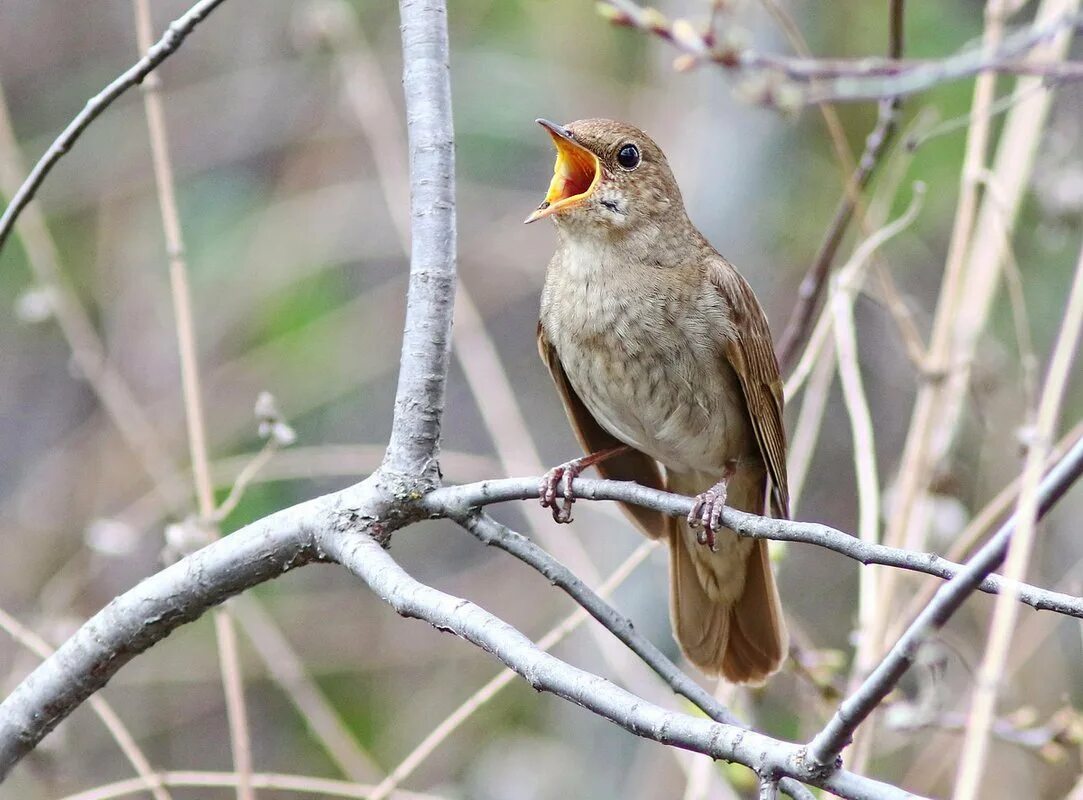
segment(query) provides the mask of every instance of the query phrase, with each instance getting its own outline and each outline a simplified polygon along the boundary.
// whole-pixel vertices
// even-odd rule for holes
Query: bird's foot
[[[574,479],[591,466],[627,451],[629,447],[622,445],[600,451],[566,462],[547,471],[543,477],[539,489],[539,494],[541,506],[552,510],[553,519],[558,523],[570,523],[572,519],[572,505],[576,499],[573,486]],[[557,490],[562,480],[564,481],[563,493],[558,501]]]
[[[693,506],[687,518],[689,526],[697,532],[697,542],[710,548],[711,552],[717,552],[716,534],[721,526],[721,519],[728,492],[728,483],[737,469],[735,464],[727,464],[723,477],[707,491],[696,496]]]

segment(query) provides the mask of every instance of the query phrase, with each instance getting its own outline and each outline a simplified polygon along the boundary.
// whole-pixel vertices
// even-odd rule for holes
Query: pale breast
[[[672,469],[716,471],[727,461],[754,452],[754,443],[737,378],[726,361],[697,295],[698,287],[676,286],[659,270],[638,273],[625,265],[581,264],[550,270],[543,295],[542,322],[575,391],[600,424],[621,441],[643,451]]]

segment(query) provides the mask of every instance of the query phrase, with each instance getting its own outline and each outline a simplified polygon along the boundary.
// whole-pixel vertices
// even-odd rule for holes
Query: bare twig
[[[713,43],[686,19],[669,20],[657,10],[640,6],[632,0],[604,0],[600,5],[604,16],[614,23],[634,27],[666,40],[683,53],[678,67],[686,69],[700,62],[713,63],[740,75],[765,75],[773,77],[776,85],[758,94],[760,101],[782,107],[805,104],[896,98],[928,90],[936,86],[976,75],[1001,73],[1039,76],[1045,80],[1065,80],[1083,78],[1083,64],[1072,62],[1066,64],[1050,63],[1042,58],[1026,59],[1028,53],[1062,32],[1075,30],[1082,21],[1077,15],[1069,13],[1052,20],[1042,20],[1007,37],[995,47],[965,50],[941,59],[925,60],[904,60],[899,58],[807,59],[760,53],[735,45],[732,37],[719,37],[721,42]],[[901,43],[901,28],[898,39],[892,36],[892,44]],[[780,78],[791,82],[790,86],[780,85]],[[892,20],[901,22],[901,13],[896,17],[893,11]],[[810,87],[804,91],[798,88],[806,84]]]
[[[917,552],[880,545],[870,545],[851,535],[822,524],[759,517],[726,507],[722,519],[726,526],[741,535],[777,541],[806,543],[831,550],[865,564],[879,564],[949,580],[965,572],[965,566],[947,561],[932,553]],[[486,480],[472,484],[445,487],[435,490],[420,500],[420,507],[428,513],[460,516],[475,507],[536,497],[537,477]],[[693,504],[692,498],[645,487],[629,482],[576,478],[576,497],[593,500],[610,500],[636,504],[673,516],[687,515]],[[1020,601],[1039,610],[1049,610],[1083,619],[1083,599],[1023,584],[1021,588]],[[1057,467],[1051,470],[1043,481],[1043,489],[1051,498],[1050,505],[1083,474],[1083,440],[1080,441]],[[1002,584],[999,576],[989,575],[975,588],[988,593],[997,593]]]
[[[885,100],[880,104],[877,124],[867,138],[865,148],[835,213],[813,262],[798,288],[798,299],[776,347],[780,363],[784,369],[790,365],[806,335],[837,251],[844,238],[861,192],[868,184],[897,127],[898,106],[895,100]]]
[[[83,110],[74,118],[41,158],[11,200],[0,219],[0,247],[1,251],[19,215],[34,196],[56,163],[66,154],[89,125],[122,94],[145,79],[158,65],[175,52],[198,24],[224,0],[199,0],[183,15],[170,24],[162,38],[148,50],[144,56],[97,95],[89,100]]]
[[[153,785],[173,786],[178,788],[211,787],[233,788],[238,786],[239,776],[232,772],[185,771],[169,771],[153,774],[144,779],[134,779],[107,784],[63,798],[61,800],[114,800],[143,792]],[[374,787],[349,782],[316,777],[275,773],[253,773],[250,777],[251,786],[255,788],[322,796],[365,799]],[[438,795],[401,791],[394,794],[394,800],[445,800]]]
[[[1002,489],[970,522],[967,526],[953,541],[946,555],[947,560],[958,561],[965,559],[981,541],[1016,504],[1020,485],[1020,475]],[[899,623],[888,632],[892,639],[897,639],[901,632],[931,599],[938,586],[930,583],[923,587],[910,598],[899,618]],[[1082,420],[1058,442],[1045,466],[1046,474],[1060,463],[1083,438],[1083,420]]]
[[[830,766],[849,742],[854,732],[895,686],[912,663],[920,646],[936,631],[940,629],[971,593],[986,581],[993,570],[1003,561],[1020,516],[1018,513],[1005,523],[1000,529],[951,580],[940,588],[930,603],[907,629],[886,656],[857,690],[843,703],[824,729],[808,745],[808,757],[816,763]],[[1043,480],[1036,496],[1036,518],[1041,519],[1083,471],[1083,444],[1077,444],[1067,458]],[[1019,598],[1024,590],[1019,586]]]
[[[187,436],[200,521],[217,535],[213,487],[210,474],[205,422],[187,264],[177,201],[164,109],[159,92],[160,82],[156,74],[151,74],[143,85],[144,105],[147,119],[154,174],[169,264],[169,274],[180,363],[182,395],[187,427]],[[228,612],[224,609],[215,613],[214,617],[234,766],[239,776],[237,800],[253,800],[254,796],[247,777],[252,773],[251,746],[235,629]],[[149,52],[151,47],[152,25],[149,0],[133,0],[138,48]]]
[[[973,800],[978,794],[985,769],[989,732],[993,723],[999,683],[1002,677],[1017,619],[1018,582],[1026,575],[1039,515],[1039,486],[1058,420],[1083,325],[1083,249],[1081,249],[1074,280],[1043,388],[1031,440],[1021,478],[1019,501],[1016,512],[1017,528],[1009,546],[1005,568],[1005,585],[996,603],[987,645],[978,674],[954,795],[955,800]]]
[[[279,446],[278,442],[274,437],[270,437],[263,446],[240,471],[231,485],[229,493],[213,512],[212,521],[219,524],[234,511],[243,497],[245,491],[251,482],[256,478],[260,471],[275,455]]]
[[[250,777],[253,771],[250,730],[248,726],[243,681],[237,644],[236,629],[231,615],[226,608],[218,608],[213,615],[226,708],[233,765],[238,776],[237,791],[237,800],[251,800],[255,797]]]
[[[51,313],[71,351],[72,360],[125,442],[152,481],[162,503],[174,513],[179,513],[187,507],[187,494],[178,484],[179,471],[158,436],[146,413],[123,378],[108,361],[106,349],[78,295],[72,288],[62,271],[59,253],[39,206],[29,203],[16,226],[39,290],[44,291],[49,299]],[[19,150],[10,119],[5,94],[0,86],[0,192],[10,197],[17,193],[23,172]]]

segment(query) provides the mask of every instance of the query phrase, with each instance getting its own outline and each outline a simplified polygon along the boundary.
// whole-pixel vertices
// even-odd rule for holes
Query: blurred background
[[[189,265],[213,471],[221,500],[262,445],[253,408],[260,391],[270,391],[298,438],[263,467],[221,527],[226,532],[289,504],[353,483],[377,466],[389,431],[404,304],[408,203],[397,12],[393,4],[318,0],[264,4],[236,1],[222,5],[159,71]],[[451,4],[452,78],[457,145],[461,293],[441,464],[447,481],[535,474],[578,453],[535,347],[538,294],[555,235],[547,224],[520,224],[543,197],[552,170],[552,144],[533,120],[613,116],[644,128],[668,153],[692,219],[753,284],[778,336],[842,190],[842,171],[816,109],[791,117],[743,103],[721,70],[673,71],[674,50],[637,32],[605,24],[588,1],[473,0]],[[134,90],[109,109],[60,164],[39,196],[47,227],[11,239],[0,265],[0,608],[54,645],[114,596],[161,567],[167,531],[193,509],[165,249],[142,100]],[[341,569],[315,565],[258,588],[235,604],[256,770],[379,783],[439,722],[500,670],[488,654],[416,621],[403,621]],[[640,741],[590,714],[514,680],[424,760],[403,786],[441,798],[748,797],[753,775]],[[16,144],[0,135],[4,199],[87,99],[137,59],[133,15],[128,0],[5,0],[0,6],[0,79]],[[997,797],[1063,798],[1079,771],[1079,747],[1063,730],[1083,699],[1079,624],[1024,608],[1000,707],[1008,714],[989,766]],[[849,559],[807,546],[780,552],[781,590],[802,657],[764,689],[728,696],[761,729],[786,739],[808,738],[826,719],[852,653],[858,569]],[[124,668],[103,692],[158,769],[229,770],[232,766],[214,630],[209,617],[187,626]],[[958,714],[972,684],[992,604],[984,595],[968,602],[877,722],[869,773],[930,795],[949,791],[959,744]],[[1044,368],[1077,253],[1083,197],[1082,88],[1068,85],[1057,95],[1014,240],[1036,352]],[[940,551],[1020,469],[1026,398],[1010,306],[1002,296],[979,350],[956,458],[939,470],[936,546]],[[921,216],[883,254],[918,331],[927,337],[950,233],[965,135],[965,126],[894,155],[872,190],[892,217],[906,208],[918,178],[929,186]],[[418,579],[475,601],[537,639],[575,609],[544,579],[449,524],[428,524],[397,534],[391,552]],[[132,776],[131,766],[86,705],[44,741],[0,790],[2,798],[57,798]],[[891,486],[918,378],[893,317],[875,292],[857,302],[860,357],[873,414],[882,481]],[[582,501],[569,528],[530,503],[495,510],[597,585],[643,542],[614,509]],[[836,387],[831,395],[796,515],[855,531],[857,506],[849,423]],[[887,40],[886,3],[780,0],[818,55],[881,55]],[[982,4],[968,0],[907,4],[907,56],[940,57],[971,42],[981,32]],[[1080,593],[1083,494],[1076,490],[1044,524],[1031,572],[1034,583]],[[589,623],[557,645],[556,654],[674,709],[683,704]],[[676,659],[666,606],[666,555],[656,549],[613,596],[640,629]],[[908,100],[902,122],[924,130],[967,112],[972,84],[963,81]],[[764,6],[749,0],[733,16],[759,51],[789,53],[791,47]],[[0,632],[0,688],[9,692],[38,658]],[[868,103],[838,108],[850,148],[859,152],[877,111]],[[184,1],[153,0],[155,36],[188,7]],[[1083,386],[1077,370],[1063,414],[1065,432],[1083,413]],[[117,414],[106,413],[91,383],[127,386]],[[174,798],[232,797],[232,788],[172,789]],[[665,12],[703,17],[706,2],[662,2]],[[62,319],[73,298],[85,308],[89,327]],[[47,279],[54,266],[71,298]],[[915,593],[935,581],[911,578]]]

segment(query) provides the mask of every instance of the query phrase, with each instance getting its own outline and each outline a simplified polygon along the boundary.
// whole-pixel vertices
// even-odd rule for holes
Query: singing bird
[[[732,265],[715,250],[688,219],[676,181],[661,149],[642,130],[616,121],[594,118],[562,125],[539,119],[557,147],[554,175],[544,201],[526,220],[553,219],[559,244],[546,272],[537,336],[540,354],[557,388],[576,436],[588,455],[549,470],[540,488],[541,500],[559,522],[570,522],[576,475],[594,464],[602,475],[697,497],[687,521],[629,504],[625,509],[647,536],[668,541],[671,567],[671,617],[677,641],[690,661],[706,673],[737,682],[761,683],[779,667],[787,651],[786,627],[765,541],[741,537],[720,525],[723,503],[750,513],[789,516],[782,386],[767,319],[751,287]],[[563,477],[563,498],[555,496]]]

